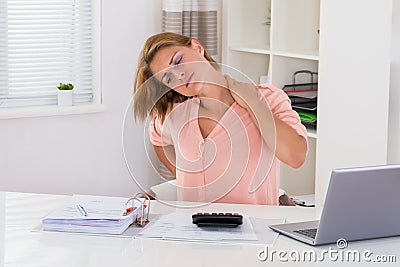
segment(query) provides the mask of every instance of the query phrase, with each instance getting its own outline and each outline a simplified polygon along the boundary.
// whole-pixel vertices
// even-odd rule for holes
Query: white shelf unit
[[[318,106],[317,129],[308,129],[309,152],[305,163],[300,169],[293,169],[283,164],[281,168],[281,187],[291,195],[315,193],[317,205],[323,204],[332,169],[346,167],[385,164],[387,147],[387,128],[390,58],[391,1],[382,2],[377,0],[366,1],[360,0],[348,1],[341,0],[222,0],[223,14],[222,25],[222,63],[237,69],[251,78],[257,84],[262,76],[268,75],[268,82],[280,87],[292,83],[292,75],[297,70],[310,70],[318,73]],[[378,125],[372,132],[372,137],[365,134],[371,131],[371,124]],[[270,27],[264,24],[268,16],[271,20]],[[301,77],[296,82],[309,82]],[[368,140],[375,143],[368,146]],[[379,87],[379,96],[375,93]],[[374,17],[374,24],[369,23]],[[371,112],[372,106],[376,108]]]
[[[269,76],[267,81],[281,88],[285,85],[292,83],[292,75],[295,71],[307,69],[318,73],[318,58],[319,0],[298,0],[294,1],[286,0],[224,0],[223,5],[223,45],[222,62],[248,75],[255,83],[259,82],[261,76]],[[315,160],[317,131],[311,128],[308,133],[309,141],[309,155],[305,164],[299,169],[295,170],[282,164],[281,173],[281,187],[291,194],[311,194],[315,192]],[[293,176],[304,177],[303,179],[297,179],[293,182]],[[269,16],[272,25],[266,25]],[[303,82],[301,75],[299,82]]]
[[[264,25],[268,18],[268,8],[270,8],[270,0],[251,0],[253,1],[233,0],[229,1],[223,0],[222,4],[223,8],[222,51],[222,63],[234,68],[249,76],[253,81],[258,82],[260,77],[268,75],[268,67],[270,63],[270,41],[269,26]]]

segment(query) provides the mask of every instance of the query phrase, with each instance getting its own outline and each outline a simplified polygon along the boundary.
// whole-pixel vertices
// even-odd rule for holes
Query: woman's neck
[[[223,75],[218,75],[220,76],[214,78],[215,84],[207,84],[200,94],[198,96],[201,102],[201,107],[205,109],[211,110],[216,108],[221,109],[222,106],[228,107],[234,103],[234,100],[232,96],[228,87],[227,81]]]

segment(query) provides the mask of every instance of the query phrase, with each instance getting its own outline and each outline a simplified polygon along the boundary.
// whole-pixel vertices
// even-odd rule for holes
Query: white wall
[[[340,0],[333,1],[323,0],[321,4],[320,26],[321,30],[319,52],[319,84],[321,89],[318,94],[318,115],[316,173],[316,202],[319,208],[324,201],[330,178],[332,169],[359,166],[381,165],[387,162],[388,127],[389,95],[390,78],[391,46],[392,5],[391,1],[370,1],[356,0],[352,1]],[[372,24],[370,22],[372,17],[376,18]]]
[[[107,110],[103,113],[76,115],[0,120],[0,190],[13,191],[65,194],[75,193],[129,196],[138,189],[131,178],[125,165],[122,150],[122,126],[125,109],[132,94],[135,68],[139,52],[146,38],[161,30],[161,0],[103,0],[102,37],[102,83],[104,102],[107,106]],[[143,144],[143,140],[138,140],[139,144]],[[145,155],[137,155],[139,159]]]
[[[388,163],[400,163],[400,48],[400,0],[393,0],[393,13],[392,17],[393,21],[392,27],[392,44],[391,67],[390,96],[389,125],[388,148]]]

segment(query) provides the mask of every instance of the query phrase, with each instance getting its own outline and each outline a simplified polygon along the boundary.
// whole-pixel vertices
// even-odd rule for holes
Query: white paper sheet
[[[125,204],[129,198],[117,197],[91,196],[93,195],[73,195],[71,199],[62,207],[56,210],[47,216],[52,219],[76,219],[80,218],[87,219],[112,219],[116,220],[121,219],[125,219],[126,217],[122,215],[125,210]],[[78,204],[83,206],[86,212],[87,212],[87,216],[83,216],[79,211],[76,206]],[[135,206],[140,206],[136,200],[135,202]]]
[[[258,240],[248,216],[243,216],[243,224],[235,228],[215,228],[209,229],[201,228],[194,224],[192,222],[191,214],[177,212],[160,216],[155,222],[149,225],[137,235],[142,237],[168,239],[181,240],[219,241],[228,240],[246,240],[253,241]]]

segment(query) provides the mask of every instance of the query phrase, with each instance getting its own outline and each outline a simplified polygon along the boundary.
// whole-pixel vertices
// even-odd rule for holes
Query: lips
[[[186,87],[186,89],[189,85],[194,75],[194,72],[190,74],[187,80],[185,85]]]

